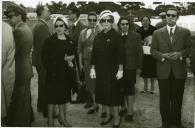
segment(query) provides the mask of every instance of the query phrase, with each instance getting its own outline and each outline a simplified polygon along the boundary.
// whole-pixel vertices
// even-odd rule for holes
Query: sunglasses
[[[168,18],[169,17],[171,16],[172,17],[176,17],[176,15],[172,14],[166,14]]]
[[[60,25],[55,25],[55,29],[56,28],[60,27],[61,28],[65,25],[62,24]]]
[[[96,22],[98,20],[96,19],[88,19],[89,22]]]
[[[111,19],[103,19],[99,22],[103,23],[108,22],[108,23],[112,23],[114,21]]]
[[[130,24],[128,23],[121,23],[121,26],[126,26],[124,25],[128,26]]]

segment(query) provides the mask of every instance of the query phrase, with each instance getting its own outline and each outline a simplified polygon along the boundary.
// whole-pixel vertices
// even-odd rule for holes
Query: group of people
[[[54,119],[56,115],[56,107],[59,111],[58,115],[58,120],[61,125],[67,127],[72,127],[66,117],[67,103],[72,101],[75,94],[78,101],[81,91],[80,83],[84,85],[88,93],[91,97],[91,107],[87,113],[92,114],[99,110],[101,104],[104,111],[103,119],[100,125],[105,126],[113,120],[113,128],[120,128],[121,120],[121,116],[125,115],[125,120],[129,122],[133,122],[134,110],[133,106],[134,102],[136,77],[137,74],[144,78],[144,84],[143,93],[148,92],[148,79],[152,80],[150,93],[154,94],[154,78],[158,79],[160,98],[160,112],[162,119],[162,128],[168,128],[171,126],[178,128],[182,128],[181,116],[182,102],[186,73],[186,65],[185,61],[191,54],[192,66],[195,66],[195,56],[194,49],[191,45],[191,36],[189,30],[176,25],[176,22],[179,16],[177,10],[173,8],[168,9],[165,15],[167,23],[159,28],[155,27],[150,24],[150,18],[145,16],[141,19],[142,27],[134,24],[134,17],[132,11],[129,11],[127,16],[121,16],[116,26],[115,20],[112,12],[108,10],[103,11],[99,16],[94,12],[89,12],[87,17],[88,25],[86,26],[79,20],[80,12],[76,7],[69,10],[69,20],[63,16],[57,16],[53,21],[53,25],[55,32],[51,32],[47,23],[50,17],[49,9],[45,6],[39,6],[36,11],[38,19],[32,31],[26,24],[26,12],[21,8],[9,6],[6,16],[8,17],[10,25],[13,26],[13,35],[12,29],[8,24],[3,22],[2,61],[2,100],[2,110],[3,120],[7,126],[29,126],[34,119],[31,101],[31,95],[30,86],[33,75],[32,65],[34,65],[38,74],[38,92],[37,111],[42,112],[44,117],[48,117],[48,126],[54,127]],[[148,55],[143,49],[144,45],[151,49]],[[32,57],[32,64],[31,61],[31,51],[33,48]],[[191,68],[194,72],[195,67]],[[81,79],[82,74],[84,78]]]

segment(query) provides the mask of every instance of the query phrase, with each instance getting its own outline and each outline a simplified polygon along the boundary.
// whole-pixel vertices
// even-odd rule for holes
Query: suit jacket
[[[189,30],[178,26],[176,26],[172,41],[172,44],[171,42],[168,31],[166,26],[158,30],[156,30],[153,34],[152,44],[151,51],[152,55],[157,59],[157,77],[160,79],[168,79],[171,72],[172,71],[174,75],[177,79],[185,79],[186,75],[186,59],[189,55],[190,51],[191,39],[191,35]],[[165,53],[170,53],[173,52],[180,52],[182,56],[182,60],[181,58],[177,60],[174,61],[165,59],[165,61],[162,61],[162,54]]]
[[[17,80],[24,79],[28,79],[32,77],[33,75],[31,60],[30,54],[31,52],[33,41],[33,35],[31,29],[24,23],[22,22],[18,24],[18,25],[15,29],[13,33],[14,35],[15,44],[16,48],[15,53],[15,64],[16,78]]]
[[[126,64],[125,68],[128,69],[132,70],[133,69],[141,69],[142,65],[143,51],[141,42],[141,38],[139,34],[133,31],[132,31],[128,33],[125,43],[125,66]]]
[[[191,61],[191,66],[193,74],[195,75],[195,38],[193,38],[191,52],[191,59],[190,57]]]
[[[34,66],[39,67],[43,67],[41,58],[42,48],[44,44],[44,42],[51,34],[49,30],[49,28],[46,22],[42,21],[43,20],[38,20],[34,27],[33,32],[33,47],[32,62]]]
[[[1,116],[4,117],[7,115],[7,110],[9,107],[11,100],[11,98],[13,90],[15,79],[15,57],[14,59],[15,51],[15,45],[14,41],[13,32],[11,26],[4,22],[2,22],[2,61],[1,65],[2,69],[1,82]]]
[[[86,27],[82,22],[78,21],[77,25],[75,27],[73,32],[73,28],[71,27],[69,32],[70,34],[70,36],[72,39],[72,41],[73,39],[76,44],[76,48],[77,47],[78,41],[80,34],[81,31]]]

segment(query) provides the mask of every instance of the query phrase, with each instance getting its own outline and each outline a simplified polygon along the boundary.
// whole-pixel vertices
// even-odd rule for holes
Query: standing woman
[[[86,87],[87,91],[89,91],[92,98],[92,102],[93,104],[91,108],[87,113],[89,114],[93,114],[95,112],[99,109],[98,105],[95,102],[95,89],[94,80],[91,79],[89,73],[90,75],[90,67],[91,69],[90,61],[92,50],[94,39],[98,32],[96,28],[97,18],[97,17],[96,13],[92,12],[91,11],[88,15],[88,27],[81,31],[78,42],[78,47],[79,61],[80,69],[83,70],[84,70],[85,75],[85,79]]]
[[[124,47],[125,55],[124,53],[125,58],[124,65],[124,75],[121,81],[122,87],[123,85],[124,104],[124,105],[121,111],[120,112],[122,115],[125,114],[125,120],[130,122],[133,121],[134,108],[133,107],[135,95],[135,89],[136,77],[136,73],[139,74],[140,74],[141,70],[142,62],[143,51],[142,50],[141,38],[139,34],[133,29],[131,29],[135,26],[129,22],[128,17],[121,17],[119,20],[118,24],[119,28],[119,32],[120,32],[123,38],[123,42],[122,42],[125,48]],[[126,103],[127,107],[124,107]],[[127,113],[125,113],[126,111],[127,109]]]
[[[54,20],[54,26],[56,33],[51,36],[45,40],[45,44],[43,48],[42,58],[43,64],[46,70],[46,95],[48,106],[48,125],[53,127],[54,125],[53,115],[54,113],[54,106],[57,104],[59,107],[59,118],[58,120],[61,125],[66,127],[70,127],[71,125],[66,119],[66,103],[70,102],[71,96],[71,87],[74,82],[73,77],[74,79],[73,72],[73,65],[72,61],[74,58],[75,50],[73,42],[70,40],[68,36],[64,34],[68,29],[67,23],[67,19],[63,17],[56,17]]]
[[[107,115],[101,123],[101,125],[106,125],[112,120],[112,116],[110,116],[111,112],[111,109],[113,109],[114,120],[113,125],[114,128],[118,128],[120,126],[119,105],[121,105],[123,101],[122,102],[122,97],[120,91],[120,86],[116,85],[117,81],[123,77],[123,46],[121,42],[122,40],[121,36],[115,31],[112,27],[114,20],[114,16],[113,18],[112,13],[109,12],[104,14],[100,17],[100,22],[103,27],[103,30],[95,37],[94,42],[91,59],[91,65],[90,75],[92,79],[95,79],[95,92],[96,102],[98,103],[106,106],[106,109]]]
[[[156,60],[150,55],[152,54],[144,54],[143,58],[143,62],[141,76],[143,77],[144,81],[144,87],[143,91],[140,92],[144,93],[148,92],[148,83],[150,79],[151,81],[151,86],[150,93],[153,94],[154,92],[154,78],[156,78]],[[151,22],[149,17],[148,16],[144,16],[141,20],[142,24],[142,28],[141,26],[137,31],[141,35],[141,39],[143,43],[144,46],[148,46],[150,47],[152,39],[152,35],[153,33],[156,29],[155,27],[151,25]]]

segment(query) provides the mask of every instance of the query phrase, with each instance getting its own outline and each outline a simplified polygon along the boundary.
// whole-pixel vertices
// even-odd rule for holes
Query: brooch
[[[105,40],[108,42],[110,42],[110,39]]]

